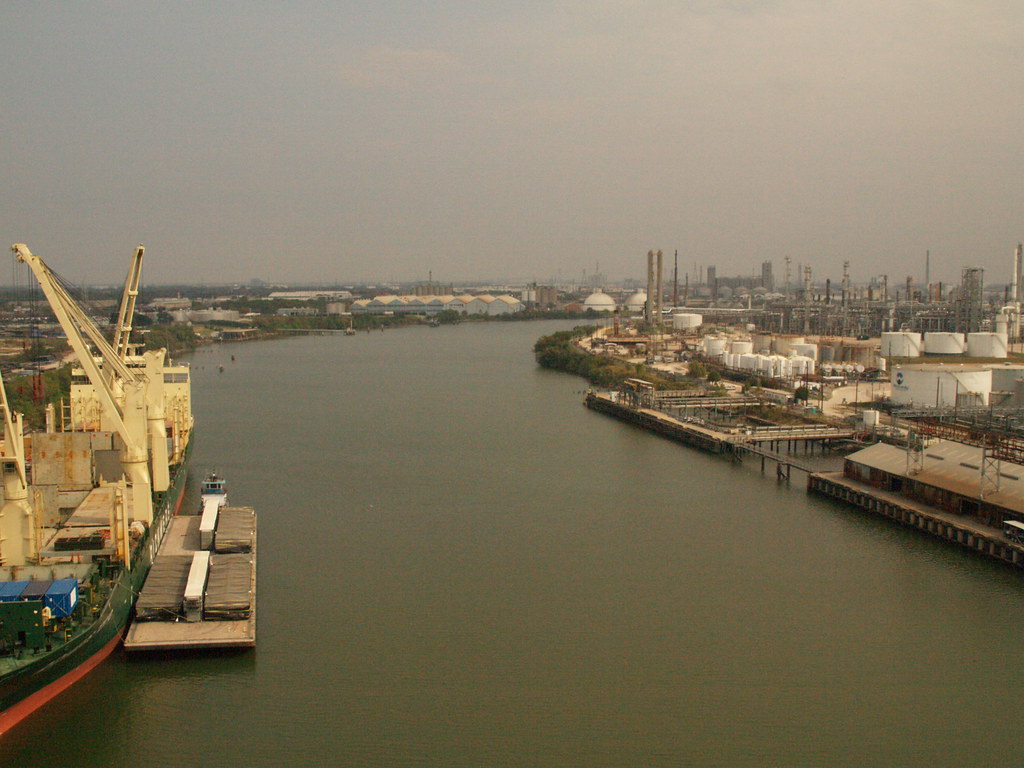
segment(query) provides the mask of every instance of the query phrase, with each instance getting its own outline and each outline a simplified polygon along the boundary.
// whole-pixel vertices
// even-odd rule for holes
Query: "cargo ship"
[[[170,363],[164,349],[140,352],[130,343],[131,323],[140,278],[143,247],[135,249],[111,342],[102,333],[47,266],[24,245],[15,244],[11,251],[32,270],[76,357],[68,401],[46,409],[46,429],[26,435],[21,414],[12,413],[2,381],[3,445],[0,461],[3,483],[3,505],[0,509],[0,735],[90,672],[118,646],[138,595],[162,539],[183,498],[193,428],[189,367]]]

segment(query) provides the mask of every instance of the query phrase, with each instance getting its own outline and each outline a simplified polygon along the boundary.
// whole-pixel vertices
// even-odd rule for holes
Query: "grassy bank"
[[[593,326],[579,326],[569,331],[561,331],[539,338],[534,347],[535,358],[541,367],[582,376],[597,387],[615,389],[627,378],[639,377],[651,382],[659,389],[682,389],[687,387],[686,383],[673,382],[659,376],[642,364],[630,363],[614,357],[593,355],[582,351],[574,344],[574,340],[591,334],[597,329]]]

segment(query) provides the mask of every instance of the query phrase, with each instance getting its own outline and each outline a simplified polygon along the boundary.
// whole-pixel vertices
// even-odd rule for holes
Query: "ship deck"
[[[125,637],[124,645],[127,651],[172,651],[255,647],[256,640],[256,543],[254,539],[252,555],[251,584],[252,603],[250,617],[244,620],[160,621],[133,621]],[[196,515],[174,517],[163,539],[156,562],[163,556],[170,557],[193,554],[200,549],[199,529],[201,517]]]

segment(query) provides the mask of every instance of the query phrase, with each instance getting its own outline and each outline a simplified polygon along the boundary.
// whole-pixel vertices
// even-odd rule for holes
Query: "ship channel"
[[[543,322],[405,328],[377,334],[298,337],[201,349],[189,358],[197,432],[185,504],[198,504],[199,467],[219,471],[260,508],[260,644],[257,652],[138,659],[121,651],[4,737],[4,765],[62,765],[73,748],[77,765],[722,765],[873,765],[899,754],[901,765],[1002,764],[1024,750],[1024,736],[1005,725],[1022,681],[1016,655],[1024,624],[1019,572],[805,491],[803,483],[780,483],[751,463],[736,465],[584,408],[582,380],[537,367],[531,349],[537,337],[573,323]]]

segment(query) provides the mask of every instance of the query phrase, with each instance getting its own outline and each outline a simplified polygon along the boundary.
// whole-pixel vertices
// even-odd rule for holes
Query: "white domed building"
[[[626,311],[630,313],[641,313],[645,310],[647,299],[647,294],[644,292],[636,292],[627,299],[625,305]]]
[[[593,310],[596,312],[614,312],[616,308],[616,304],[613,298],[599,290],[588,296],[584,303],[584,310]]]

